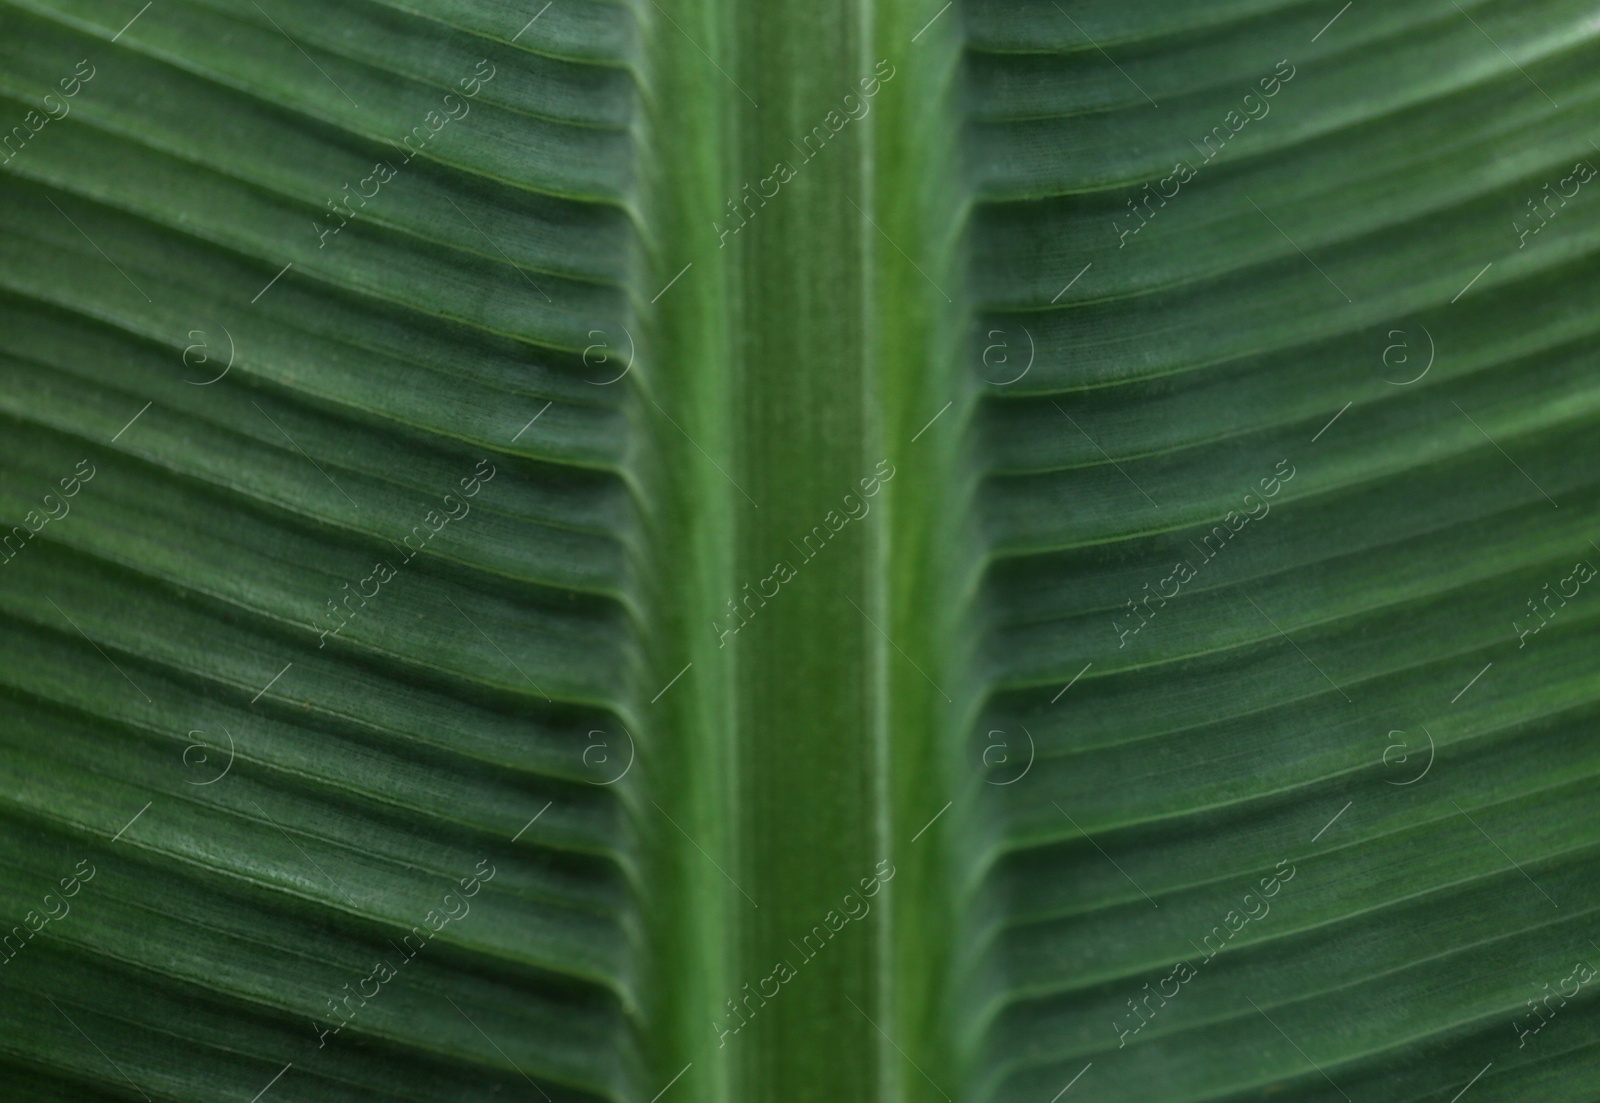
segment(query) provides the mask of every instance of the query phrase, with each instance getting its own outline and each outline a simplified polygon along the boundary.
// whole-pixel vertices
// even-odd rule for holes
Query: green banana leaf
[[[1575,0],[959,0],[836,0],[807,6],[702,0],[4,0],[0,24],[0,1097],[3,1101],[637,1101],[641,1103],[1459,1101],[1600,1099],[1600,834],[1596,567],[1600,560],[1600,387],[1594,382],[1600,238],[1600,18]]]

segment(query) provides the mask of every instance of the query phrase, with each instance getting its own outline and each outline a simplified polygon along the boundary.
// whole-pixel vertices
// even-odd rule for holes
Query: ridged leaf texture
[[[0,1099],[10,1100],[938,1102],[1591,1101],[1600,1057],[1596,618],[1600,515],[1594,339],[1600,212],[1595,7],[1569,0],[1136,0],[826,0],[814,5],[568,0],[5,0],[0,17]]]

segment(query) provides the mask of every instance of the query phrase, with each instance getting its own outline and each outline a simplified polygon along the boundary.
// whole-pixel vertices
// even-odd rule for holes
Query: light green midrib
[[[953,909],[947,833],[967,830],[955,809],[911,846],[911,839],[949,797],[951,735],[971,719],[974,699],[950,641],[962,615],[949,532],[966,499],[959,467],[970,399],[956,383],[963,316],[925,276],[954,291],[965,202],[954,185],[952,131],[927,116],[951,117],[957,17],[948,13],[913,44],[931,13],[914,4],[838,0],[823,12],[700,0],[662,0],[662,14],[646,9],[652,55],[643,142],[651,169],[636,208],[651,253],[631,296],[642,304],[679,277],[647,313],[662,340],[641,407],[658,468],[642,481],[672,487],[656,520],[657,632],[651,643],[658,686],[694,661],[658,709],[638,703],[660,759],[635,810],[655,849],[646,907],[656,910],[651,1008],[642,1021],[646,1100],[684,1070],[673,1091],[712,1101],[896,1100],[928,1090],[918,1066],[955,1096],[961,1079],[946,1011]],[[837,533],[812,563],[792,546],[882,461],[896,467],[865,518]],[[896,67],[865,118],[850,122],[804,164],[790,141],[838,107],[882,57]],[[894,864],[895,882],[809,962],[792,947],[883,861]],[[774,555],[790,561],[798,575],[720,647],[713,619],[730,624],[724,603],[770,575]],[[732,1024],[725,1002],[771,974],[775,959],[790,960],[797,974],[722,1048],[715,1024]],[[776,158],[796,172],[721,249],[717,230],[731,225],[724,202],[770,175]],[[910,443],[935,411],[959,398],[936,432]],[[948,706],[902,653],[952,692]]]

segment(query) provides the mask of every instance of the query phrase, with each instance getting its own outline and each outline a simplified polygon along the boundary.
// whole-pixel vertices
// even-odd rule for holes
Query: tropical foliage
[[[1317,0],[734,3],[457,0],[10,0],[0,5],[0,699],[0,1096],[8,1100],[763,1100],[1587,1100],[1599,1061],[1596,674],[1600,390],[1594,383],[1600,23],[1573,0]]]

